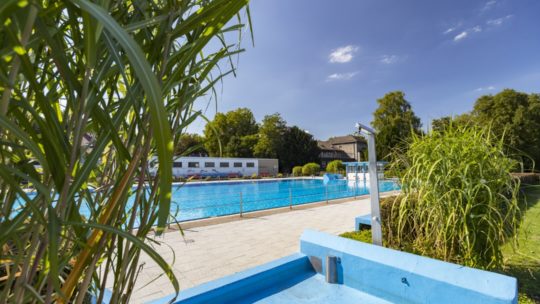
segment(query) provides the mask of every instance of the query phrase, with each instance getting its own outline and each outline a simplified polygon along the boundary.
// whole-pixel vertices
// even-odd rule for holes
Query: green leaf
[[[167,224],[171,201],[172,181],[172,153],[173,149],[171,132],[170,127],[162,99],[161,88],[157,79],[138,44],[133,39],[104,9],[86,0],[71,0],[75,3],[82,9],[101,22],[106,30],[114,37],[123,48],[130,61],[132,67],[146,93],[148,105],[150,113],[152,128],[157,149],[158,159],[160,164],[159,177],[159,203],[158,232],[162,232],[165,228]]]
[[[179,283],[170,266],[161,256],[161,255],[154,250],[140,239],[134,235],[130,233],[114,227],[97,223],[90,222],[86,223],[82,222],[65,222],[64,225],[69,226],[77,226],[94,228],[100,230],[112,233],[117,235],[129,241],[142,250],[147,253],[149,257],[157,263],[160,268],[164,271],[166,276],[169,278],[177,294],[179,291]]]

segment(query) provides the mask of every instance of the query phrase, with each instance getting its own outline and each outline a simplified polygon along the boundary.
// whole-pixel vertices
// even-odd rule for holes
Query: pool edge
[[[294,205],[291,208],[288,206],[254,211],[244,212],[241,217],[239,213],[236,214],[226,215],[180,222],[177,224],[170,224],[168,228],[169,231],[176,231],[182,229],[189,229],[194,228],[214,225],[243,220],[257,218],[270,215],[308,209],[325,206],[340,204],[369,198],[369,194],[359,196],[334,199],[328,200],[328,202],[324,201],[311,202],[309,203]],[[380,196],[383,197],[395,195],[401,191],[397,190],[394,190],[392,191],[382,192]]]

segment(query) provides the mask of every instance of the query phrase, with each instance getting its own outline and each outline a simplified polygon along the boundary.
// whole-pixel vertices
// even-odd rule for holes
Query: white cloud
[[[466,31],[464,31],[454,37],[454,41],[458,41],[463,39],[467,37],[468,36],[468,32]]]
[[[454,32],[456,29],[456,27],[452,27],[450,28],[448,28],[445,32],[444,30],[443,34],[448,34]]]
[[[349,62],[353,59],[354,55],[358,50],[359,48],[356,46],[352,45],[348,45],[343,47],[342,47],[332,50],[332,51],[329,56],[329,62],[334,63],[345,63]]]
[[[387,65],[393,64],[398,62],[400,58],[396,55],[383,55],[381,58],[380,62],[384,64],[389,64]]]
[[[463,23],[462,21],[455,23],[444,31],[443,34],[446,35],[454,32],[460,28],[462,27]]]
[[[487,91],[491,91],[496,89],[496,87],[492,85],[491,86],[483,87],[481,87],[474,90],[478,92]]]
[[[327,77],[326,81],[333,81],[344,80],[348,80],[354,77],[359,72],[351,72],[347,73],[335,73],[327,76]]]
[[[489,10],[494,7],[497,2],[496,0],[489,0],[491,1],[487,1],[481,10],[481,11],[485,11]]]
[[[454,36],[453,40],[456,42],[468,37],[472,33],[477,33],[482,32],[482,27],[477,25],[471,28],[469,28],[463,31],[459,34],[455,36]]]
[[[499,18],[486,21],[486,24],[492,26],[497,26],[501,25],[505,22],[513,17],[513,15],[507,15],[507,16]]]

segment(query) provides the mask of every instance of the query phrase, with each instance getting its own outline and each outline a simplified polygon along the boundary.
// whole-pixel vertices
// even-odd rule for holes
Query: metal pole
[[[356,190],[359,184],[358,175],[358,164],[356,164],[355,167],[355,199],[356,197]]]
[[[243,217],[243,201],[242,192],[240,192],[240,217]]]
[[[292,188],[289,188],[289,205],[291,211],[292,209]]]
[[[326,202],[328,205],[328,184],[327,186],[326,184],[325,189]]]
[[[375,134],[372,132],[368,132],[368,143],[369,163],[370,191],[371,213],[372,218],[371,219],[372,243],[376,245],[382,246],[382,232],[380,215],[379,194],[378,181],[377,162],[375,144]]]
[[[355,181],[354,190],[354,197],[356,200],[357,196],[357,192],[358,184],[360,183],[356,182]]]

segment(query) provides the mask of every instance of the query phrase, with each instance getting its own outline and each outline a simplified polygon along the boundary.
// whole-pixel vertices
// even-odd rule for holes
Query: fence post
[[[328,205],[328,184],[327,186],[326,184],[325,189],[326,202]]]
[[[292,209],[292,190],[293,189],[289,188],[289,205],[291,211]]]
[[[356,200],[357,196],[358,182],[355,181],[354,190],[354,197]]]
[[[240,217],[243,217],[243,201],[242,192],[240,192]]]

